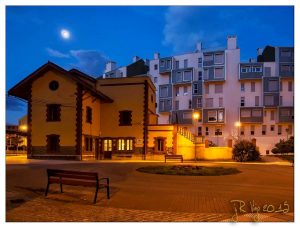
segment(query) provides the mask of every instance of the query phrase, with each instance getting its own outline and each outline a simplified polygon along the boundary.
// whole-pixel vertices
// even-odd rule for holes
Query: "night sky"
[[[103,72],[106,60],[115,60],[119,66],[130,64],[134,55],[144,58],[153,59],[153,52],[160,52],[162,56],[166,56],[194,51],[196,42],[202,40],[204,48],[226,47],[226,35],[231,34],[238,35],[238,45],[241,49],[241,60],[246,60],[252,57],[256,57],[256,49],[265,45],[282,46],[294,46],[294,7],[272,7],[268,6],[252,7],[154,7],[95,7],[47,7],[11,6],[6,8],[6,91],[22,79],[49,60],[67,69],[76,68],[93,76],[100,76]],[[17,124],[19,118],[26,114],[25,104],[16,99],[6,97],[6,123]],[[61,34],[62,30],[66,31]]]

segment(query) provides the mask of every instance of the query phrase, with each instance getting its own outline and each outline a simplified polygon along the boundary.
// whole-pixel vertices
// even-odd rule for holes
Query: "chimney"
[[[106,64],[105,69],[105,73],[116,69],[116,62],[112,61],[108,61]]]
[[[154,53],[154,59],[159,59],[160,57],[160,53]]]
[[[263,48],[257,48],[257,56],[262,55],[263,51]]]
[[[140,58],[141,57],[135,56],[134,56],[132,60],[133,62],[133,63],[138,61]]]
[[[235,35],[231,35],[227,36],[227,49],[229,50],[236,49],[237,47],[237,36]]]
[[[196,52],[201,52],[202,48],[202,42],[197,42],[196,47]]]

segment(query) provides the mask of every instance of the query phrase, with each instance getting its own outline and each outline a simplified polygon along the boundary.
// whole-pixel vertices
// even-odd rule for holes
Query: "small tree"
[[[290,153],[294,153],[294,138],[293,136],[291,137],[287,140],[286,141],[282,139],[277,143],[276,143],[274,148],[272,149],[272,153],[275,154],[281,154]]]
[[[251,141],[245,140],[240,140],[236,142],[232,151],[233,156],[231,157],[235,160],[241,162],[252,161],[256,161],[260,159],[260,154],[257,147]]]

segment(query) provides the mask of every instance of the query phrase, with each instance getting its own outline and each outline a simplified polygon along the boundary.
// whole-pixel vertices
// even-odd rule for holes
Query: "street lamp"
[[[196,125],[198,119],[199,121],[200,116],[199,112],[195,112],[194,110],[193,114],[194,130],[194,146],[195,160],[196,163],[196,138],[197,132]]]
[[[240,131],[241,123],[239,122],[235,122],[235,127],[239,128],[238,129],[238,140],[240,136]]]

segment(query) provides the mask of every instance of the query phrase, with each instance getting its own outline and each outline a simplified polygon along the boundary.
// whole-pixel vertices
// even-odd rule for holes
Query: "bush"
[[[281,139],[276,145],[275,143],[275,147],[272,149],[272,153],[275,154],[281,154],[290,153],[294,153],[294,138],[293,136],[291,137],[287,140],[285,140]]]
[[[232,153],[234,153],[233,154],[232,158],[236,161],[241,162],[252,161],[256,161],[260,159],[260,154],[257,147],[250,141],[246,140],[239,140],[234,146]]]

